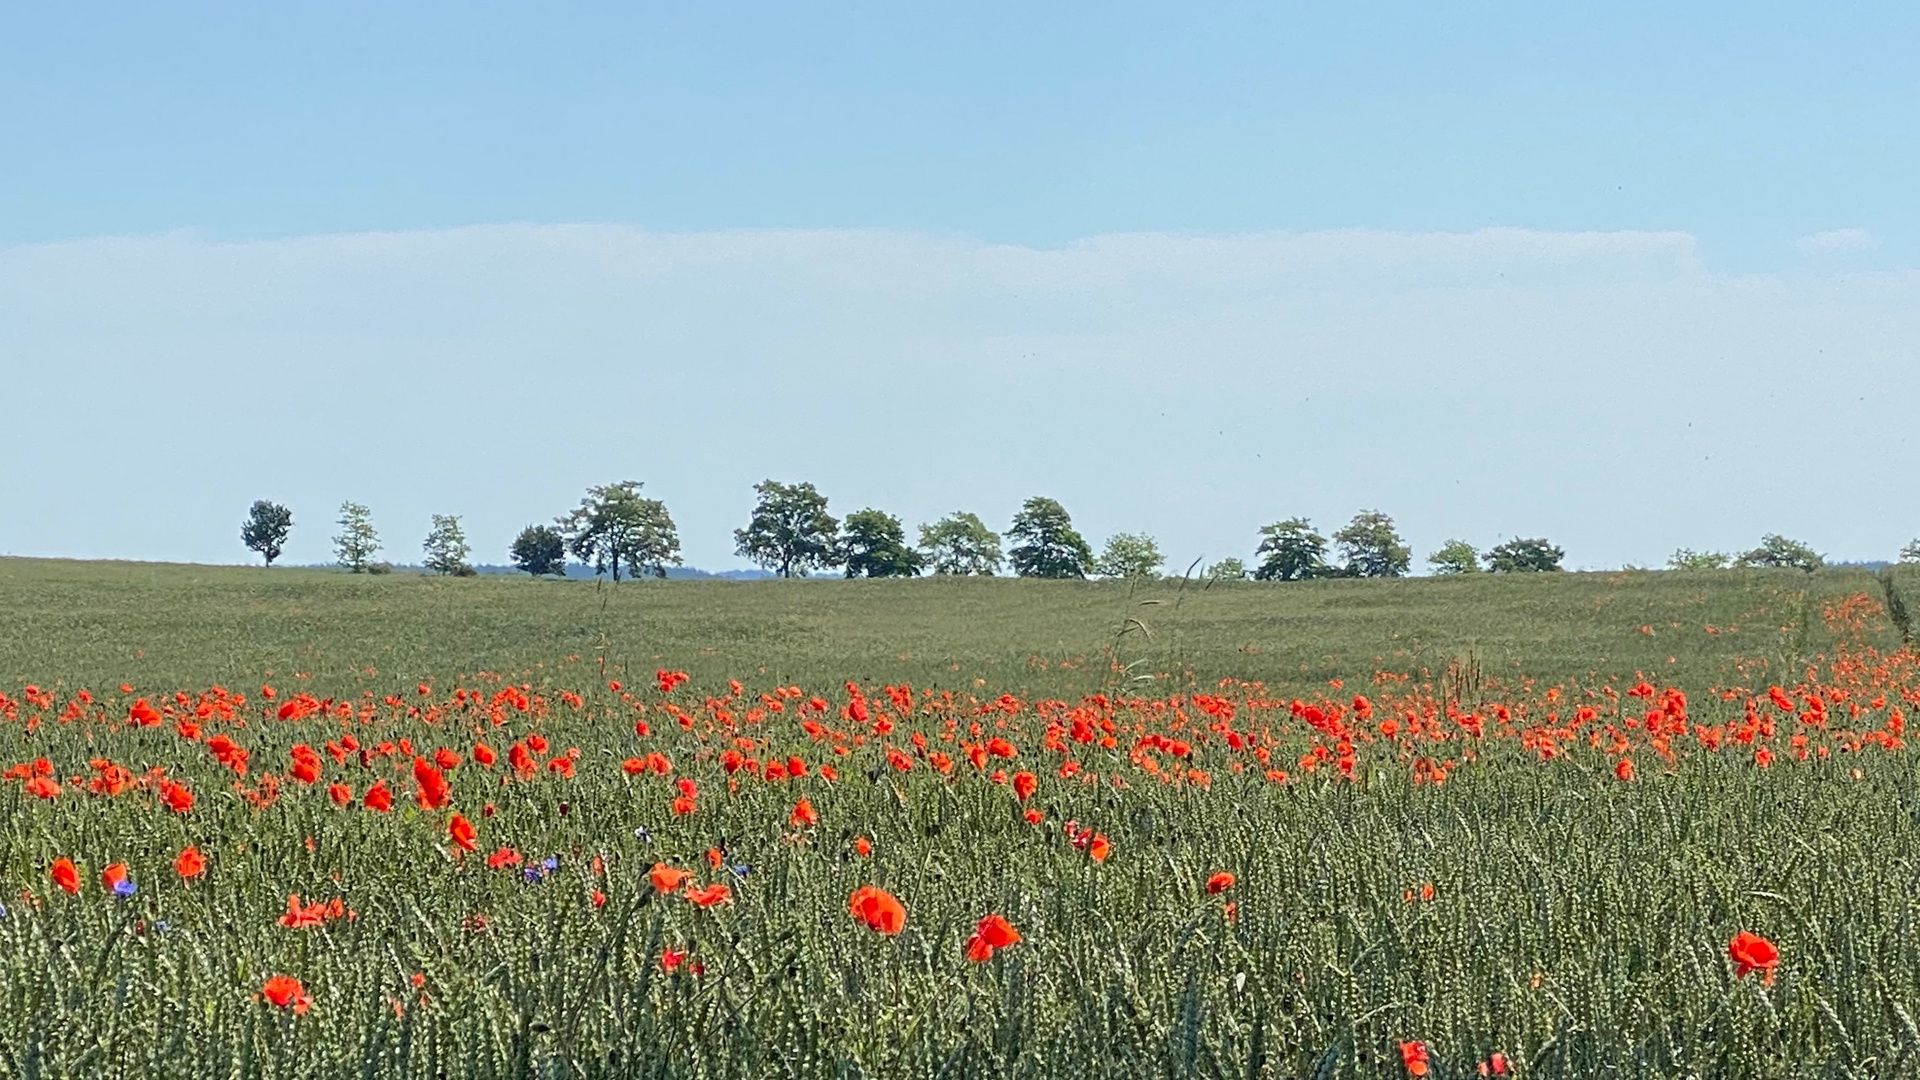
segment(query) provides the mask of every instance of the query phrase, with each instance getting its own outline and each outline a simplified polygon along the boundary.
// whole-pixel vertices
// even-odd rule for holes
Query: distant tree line
[[[846,577],[993,576],[1007,566],[1019,577],[1144,579],[1161,575],[1166,562],[1151,535],[1116,533],[1097,556],[1059,501],[1038,495],[1025,501],[1002,538],[972,512],[958,511],[920,528],[912,544],[899,517],[873,507],[854,511],[842,521],[829,512],[827,498],[811,484],[768,480],[754,486],[757,501],[746,524],[734,532],[736,554],[783,578],[839,569]],[[514,567],[536,577],[563,575],[569,558],[611,577],[666,577],[668,567],[682,565],[678,530],[664,502],[643,495],[640,481],[590,486],[578,507],[548,524],[528,525],[507,551]],[[1217,580],[1298,581],[1331,578],[1396,578],[1409,574],[1414,554],[1387,513],[1366,509],[1327,538],[1302,516],[1261,527],[1252,566],[1229,557],[1207,566],[1204,576]],[[1481,553],[1465,540],[1449,539],[1425,559],[1434,574],[1560,572],[1565,550],[1538,537],[1510,539]],[[1824,557],[1803,543],[1769,533],[1754,550],[1738,554],[1678,550],[1667,563],[1670,569],[1793,568],[1811,572],[1825,565]],[[381,547],[367,506],[349,501],[342,504],[333,548],[338,564],[354,573],[383,573],[392,567],[374,559]],[[423,545],[425,569],[445,576],[472,576],[471,550],[458,516],[436,514]],[[262,499],[253,504],[241,531],[241,540],[270,566],[281,554],[294,521],[287,507]],[[1920,562],[1919,538],[1901,550],[1901,562]]]

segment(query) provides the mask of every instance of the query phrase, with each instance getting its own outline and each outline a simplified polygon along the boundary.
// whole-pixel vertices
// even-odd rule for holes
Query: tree
[[[1363,511],[1355,516],[1349,524],[1334,534],[1332,538],[1340,550],[1344,563],[1343,574],[1352,577],[1399,577],[1406,574],[1410,566],[1412,553],[1398,533],[1391,517],[1378,511]]]
[[[1744,568],[1794,568],[1810,573],[1824,566],[1824,558],[1806,544],[1786,538],[1778,534],[1766,534],[1762,539],[1760,546],[1739,556],[1734,565]]]
[[[1244,580],[1248,575],[1248,571],[1243,561],[1234,557],[1226,557],[1208,566],[1203,575],[1210,580]]]
[[[842,529],[841,556],[845,563],[845,577],[911,577],[920,574],[926,560],[922,553],[906,545],[904,528],[898,517],[876,509],[864,509],[848,515]]]
[[[1680,547],[1668,560],[1668,568],[1674,570],[1690,571],[1726,569],[1732,561],[1732,556],[1719,552],[1702,552]]]
[[[1008,553],[1017,576],[1059,579],[1085,577],[1095,561],[1090,546],[1072,526],[1070,517],[1062,505],[1054,499],[1036,496],[1028,499],[1013,520],[1008,536],[1019,543]]]
[[[1325,562],[1326,539],[1313,530],[1308,519],[1297,517],[1263,527],[1260,531],[1263,538],[1255,552],[1262,560],[1252,575],[1255,579],[1266,581],[1291,581],[1330,576],[1331,571]]]
[[[1470,544],[1462,540],[1450,539],[1428,557],[1427,561],[1437,575],[1450,575],[1480,572],[1479,555]]]
[[[1920,563],[1920,538],[1917,538],[1901,549],[1898,560],[1902,563]]]
[[[919,546],[926,555],[935,574],[992,576],[998,573],[1003,563],[1003,554],[999,535],[990,530],[977,515],[969,512],[956,512],[931,525],[920,526]]]
[[[252,504],[248,518],[243,524],[240,537],[248,548],[262,554],[266,566],[270,567],[273,561],[280,556],[292,524],[291,512],[286,506],[264,500],[258,500]]]
[[[559,530],[549,526],[531,525],[521,531],[510,548],[510,558],[517,568],[535,577],[547,575],[564,576],[566,551],[565,538]]]
[[[578,508],[555,521],[572,556],[594,566],[597,575],[611,572],[614,582],[619,582],[621,562],[628,564],[630,578],[644,571],[657,578],[664,578],[667,564],[681,564],[680,545],[676,527],[663,502],[641,496],[642,482],[626,481],[590,487]]]
[[[1513,539],[1491,549],[1486,555],[1487,569],[1493,572],[1543,572],[1560,571],[1564,551],[1546,540],[1537,538]]]
[[[343,531],[334,538],[334,550],[339,563],[353,573],[368,572],[372,558],[380,549],[376,531],[372,524],[369,509],[363,505],[348,501],[341,505],[338,523]]]
[[[1103,577],[1137,579],[1155,577],[1166,561],[1150,535],[1120,533],[1109,538],[1100,557],[1094,562],[1094,572]]]
[[[432,527],[423,545],[426,569],[438,574],[457,576],[474,576],[475,570],[467,561],[470,549],[458,516],[434,514],[431,519]]]
[[[809,569],[827,569],[841,563],[837,538],[839,523],[827,511],[827,500],[811,483],[785,484],[768,479],[754,487],[759,498],[748,526],[735,531],[736,552],[785,578],[804,576]]]

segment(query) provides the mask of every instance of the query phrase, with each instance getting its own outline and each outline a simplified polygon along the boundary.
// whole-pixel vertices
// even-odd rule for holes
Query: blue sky
[[[1737,546],[1773,529],[1807,536],[1841,557],[1883,557],[1920,528],[1893,510],[1920,500],[1910,466],[1920,239],[1920,8],[1890,5],[1054,5],[334,5],[9,5],[0,9],[0,364],[26,419],[0,458],[0,496],[42,511],[0,519],[0,552],[235,560],[231,503],[269,494],[302,499],[294,558],[323,559],[330,508],[349,496],[374,504],[407,560],[430,511],[472,514],[489,556],[499,532],[562,512],[585,484],[634,475],[671,494],[694,563],[734,565],[726,537],[762,476],[809,468],[843,511],[874,502],[914,518],[964,506],[1004,522],[1022,494],[1045,489],[1103,531],[1145,528],[1180,556],[1245,554],[1258,523],[1306,511],[1328,526],[1375,504],[1398,515],[1419,546],[1553,530],[1579,565],[1659,562],[1675,546]],[[432,443],[395,434],[416,409],[482,409],[514,383],[621,388],[525,427],[552,468],[525,470],[488,434],[454,424]],[[261,462],[187,446],[160,404],[233,416],[326,406],[327,422]],[[967,436],[876,457],[846,426],[916,444],[925,432],[868,419],[923,411],[933,402],[970,414],[942,419]],[[102,530],[79,493],[145,476],[117,528]],[[105,429],[153,430],[161,446],[65,445],[74,411]],[[1854,511],[1806,520],[1779,510],[1779,496],[1832,498],[1855,483]],[[1819,445],[1780,447],[1768,409],[1801,410]],[[1722,465],[1677,442],[1712,429]],[[1458,453],[1434,456],[1435,406]]]

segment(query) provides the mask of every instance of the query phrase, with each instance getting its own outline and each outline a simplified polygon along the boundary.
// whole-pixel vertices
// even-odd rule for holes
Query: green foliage
[[[515,567],[536,578],[547,575],[563,576],[565,572],[566,544],[564,535],[556,528],[540,525],[530,525],[520,532],[510,548],[510,557]]]
[[[1562,570],[1561,562],[1565,554],[1562,549],[1541,538],[1518,538],[1493,547],[1485,556],[1488,571],[1498,573],[1543,572],[1557,572]]]
[[[1262,540],[1255,551],[1261,562],[1252,575],[1255,579],[1266,581],[1296,581],[1330,576],[1332,571],[1325,561],[1327,539],[1314,531],[1308,519],[1297,517],[1272,524],[1261,529]]]
[[[1104,650],[1119,616],[1172,617],[1176,588],[1038,589],[1013,581],[950,580],[849,589],[806,580],[733,587],[682,581],[633,592],[489,577],[455,588],[434,579],[0,560],[0,609],[33,617],[0,620],[0,687],[55,686],[59,701],[0,723],[15,762],[50,756],[63,780],[96,757],[164,770],[201,796],[191,815],[169,814],[146,789],[39,801],[0,783],[0,1072],[10,1076],[201,1078],[644,1076],[1005,1078],[1098,1077],[1400,1077],[1397,1043],[1426,1040],[1440,1076],[1468,1076],[1497,1050],[1524,1076],[1906,1076],[1920,971],[1915,755],[1876,749],[1793,762],[1781,724],[1770,770],[1733,740],[1617,783],[1605,751],[1577,740],[1551,762],[1502,739],[1470,742],[1443,711],[1423,736],[1442,758],[1475,747],[1442,785],[1422,784],[1371,738],[1354,781],[1294,769],[1311,737],[1283,704],[1292,697],[1343,706],[1378,660],[1439,706],[1445,660],[1467,639],[1488,649],[1489,702],[1507,700],[1531,677],[1567,682],[1561,723],[1579,702],[1620,718],[1596,687],[1656,670],[1690,692],[1693,724],[1737,728],[1743,709],[1708,692],[1752,644],[1696,630],[1828,603],[1874,588],[1871,575],[1543,575],[1543,580],[1328,581],[1314,588],[1186,590],[1180,646],[1117,684]],[[729,777],[713,752],[715,711],[790,684],[821,695],[838,730],[849,676],[897,723],[894,745],[939,732],[989,706],[1041,785],[1026,803],[962,759],[948,778],[917,757],[900,773],[878,738],[836,756],[800,729],[800,701],[751,728],[759,759],[833,763],[839,780]],[[1096,694],[1189,699],[1191,759],[1152,750],[1169,770],[1209,769],[1209,784],[1136,781],[1135,740],[1042,750],[1044,701],[1097,715]],[[324,744],[350,732],[368,749],[402,737],[467,759],[451,774],[453,805],[479,826],[479,850],[455,858],[440,813],[413,806],[407,755],[331,758]],[[199,740],[123,724],[131,698],[219,684],[247,689],[243,726],[214,718]],[[1229,731],[1286,734],[1272,758],[1295,775],[1279,785],[1197,719],[1225,674],[1267,680],[1265,711],[1239,700]],[[469,758],[476,739],[503,750],[537,732],[556,759],[579,747],[578,775],[510,778]],[[734,902],[705,911],[649,891],[645,873],[658,860],[732,886]],[[871,882],[907,903],[907,929],[883,939],[848,917],[848,893]],[[1746,929],[1780,944],[1777,980],[1735,976],[1726,941]],[[1004,913],[1025,940],[984,964],[964,960],[965,939],[986,912]],[[356,917],[301,931],[276,924],[292,892],[306,901],[340,897]],[[372,705],[370,717],[269,719],[294,694]],[[327,783],[395,788],[393,814],[332,806]],[[266,976],[297,975],[315,1001],[298,1017],[258,999]],[[651,685],[658,667],[687,667],[695,681],[672,695],[699,730],[672,724]],[[558,863],[541,881],[484,862],[499,846]],[[1062,834],[1069,819],[1112,837],[1113,856],[1097,865]],[[101,700],[79,721],[25,726],[85,686]],[[311,788],[285,776],[295,742],[320,750],[324,776]],[[244,781],[205,751],[216,731],[252,752]],[[82,895],[55,891],[45,868],[60,855],[82,863]],[[203,879],[181,883],[170,862],[190,842],[212,863]],[[671,775],[626,776],[620,760],[657,751],[672,759]],[[107,896],[97,875],[112,860],[128,864],[137,893]],[[679,817],[668,808],[681,778],[699,784],[698,810]],[[1123,732],[1173,710],[1113,705]],[[911,684],[912,711],[887,706],[883,683]],[[1102,776],[1097,786],[1057,775],[1065,759]],[[818,808],[817,827],[788,824],[800,797]],[[271,805],[249,805],[267,773],[282,777]],[[1203,883],[1218,870],[1239,880],[1217,897]],[[1817,616],[1809,648],[1834,650]]]
[[[676,526],[663,502],[640,495],[641,482],[625,481],[613,484],[590,487],[580,506],[555,522],[566,538],[567,549],[580,561],[593,565],[597,574],[611,573],[614,582],[620,581],[620,564],[626,563],[633,577],[644,571],[657,578],[664,578],[666,565],[682,563]]]
[[[1903,563],[1920,563],[1920,538],[1917,538],[1902,548],[1899,554],[1899,561]]]
[[[1128,579],[1150,578],[1158,576],[1166,561],[1151,535],[1120,533],[1109,538],[1102,553],[1094,564],[1094,573],[1104,577]]]
[[[1052,499],[1038,496],[1027,499],[1013,521],[1007,536],[1016,543],[1009,553],[1013,569],[1018,576],[1055,579],[1084,578],[1093,567],[1094,558],[1090,546],[1073,527],[1068,513],[1060,503]]]
[[[1235,557],[1226,557],[1208,566],[1203,575],[1210,580],[1245,580],[1249,572],[1243,561]]]
[[[1668,560],[1668,568],[1674,570],[1689,571],[1725,569],[1733,563],[1733,557],[1726,553],[1706,551],[1702,552],[1680,547]]]
[[[827,512],[827,499],[809,482],[790,485],[768,479],[754,487],[759,499],[747,527],[735,531],[736,553],[785,578],[805,576],[809,570],[830,568],[840,564],[839,523]]]
[[[285,506],[265,500],[258,500],[253,503],[247,520],[242,524],[241,537],[247,547],[262,555],[267,567],[280,555],[293,522],[290,510]]]
[[[1463,540],[1450,539],[1426,559],[1436,575],[1451,575],[1475,573],[1480,571],[1479,554],[1473,546]]]
[[[334,539],[334,549],[337,561],[351,572],[358,573],[368,572],[373,556],[380,548],[376,531],[372,523],[369,509],[364,505],[348,501],[342,503],[338,522],[342,530]]]
[[[1816,552],[1808,545],[1776,534],[1766,534],[1758,547],[1741,555],[1735,565],[1745,568],[1786,568],[1797,569],[1810,573],[1826,565],[1823,556]]]
[[[431,529],[423,545],[425,556],[424,565],[432,573],[455,576],[474,576],[475,570],[468,561],[471,550],[458,516],[434,514],[431,518]]]
[[[1411,562],[1412,552],[1398,533],[1390,516],[1376,510],[1361,512],[1345,527],[1334,533],[1332,539],[1340,551],[1343,561],[1342,574],[1351,577],[1400,577],[1406,575]]]
[[[931,564],[932,572],[938,575],[969,575],[992,576],[999,572],[1004,562],[1000,537],[986,526],[978,516],[970,512],[955,512],[930,525],[920,526],[919,545]]]
[[[925,556],[907,545],[903,526],[898,517],[876,509],[864,509],[848,515],[843,524],[840,542],[846,577],[913,577],[920,573],[926,561]]]

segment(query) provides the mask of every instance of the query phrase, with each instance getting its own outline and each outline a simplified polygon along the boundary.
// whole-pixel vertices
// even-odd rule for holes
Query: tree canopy
[[[1450,539],[1428,557],[1427,561],[1437,575],[1451,575],[1480,572],[1479,554],[1472,545],[1463,540]]]
[[[431,529],[423,545],[426,557],[424,564],[429,571],[437,574],[457,576],[473,576],[475,571],[468,561],[470,549],[458,516],[434,514],[431,518]]]
[[[579,507],[556,521],[568,550],[576,559],[594,566],[596,574],[611,573],[614,581],[619,582],[622,561],[628,565],[630,577],[643,571],[663,579],[667,564],[681,564],[680,544],[674,523],[663,502],[641,496],[642,482],[626,481],[589,488]]]
[[[842,562],[838,540],[839,524],[827,511],[827,500],[811,483],[785,484],[770,479],[754,486],[759,497],[747,527],[735,531],[736,553],[784,577],[804,576],[809,570],[830,568]]]
[[[1758,547],[1739,556],[1735,564],[1740,567],[1783,568],[1799,569],[1810,573],[1824,566],[1824,557],[1804,543],[1786,538],[1778,534],[1766,534]]]
[[[1410,567],[1412,552],[1398,533],[1391,517],[1375,509],[1358,513],[1347,526],[1334,533],[1332,539],[1341,552],[1344,575],[1354,577],[1400,577],[1405,575]]]
[[[1000,537],[985,525],[977,515],[969,512],[955,512],[930,525],[921,525],[919,535],[919,547],[926,554],[934,574],[991,576],[999,573],[1004,561]]]
[[[565,537],[557,528],[541,525],[528,525],[516,538],[509,551],[511,561],[518,569],[535,577],[548,575],[563,576],[565,572],[566,544]]]
[[[1496,546],[1484,556],[1489,571],[1500,573],[1527,572],[1556,572],[1562,570],[1561,561],[1565,554],[1562,549],[1541,538],[1518,538]]]
[[[1027,499],[1013,521],[1007,536],[1017,542],[1009,554],[1015,573],[1023,577],[1052,578],[1084,578],[1092,568],[1094,560],[1090,546],[1073,527],[1068,513],[1060,503],[1052,499],[1038,496]]]
[[[290,510],[285,506],[266,500],[258,500],[253,503],[247,519],[242,525],[241,538],[247,547],[263,556],[265,565],[270,567],[273,561],[280,556],[293,522]]]
[[[846,577],[911,577],[919,574],[925,563],[925,556],[906,544],[904,527],[898,518],[883,511],[869,508],[849,514],[842,526],[841,551]]]
[[[372,524],[370,510],[364,505],[348,501],[342,503],[338,522],[342,531],[334,539],[334,550],[339,563],[353,573],[363,573],[371,569],[371,560],[380,547],[376,530]]]
[[[1315,532],[1307,518],[1295,517],[1261,528],[1262,541],[1255,551],[1261,562],[1253,573],[1254,579],[1266,581],[1295,581],[1328,576],[1331,572],[1325,561],[1327,539]]]
[[[1165,559],[1151,535],[1120,533],[1109,538],[1101,554],[1094,564],[1095,573],[1104,577],[1128,579],[1142,579],[1156,576],[1164,565]]]

